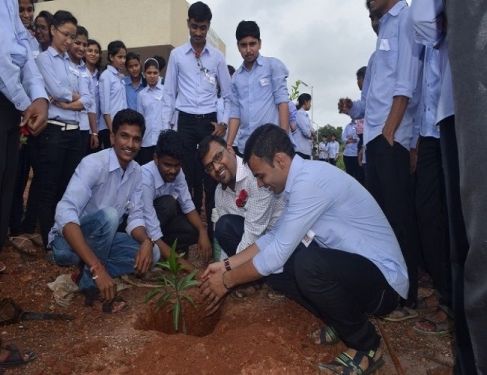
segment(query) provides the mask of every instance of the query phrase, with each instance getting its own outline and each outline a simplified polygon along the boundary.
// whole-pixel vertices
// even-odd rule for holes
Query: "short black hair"
[[[52,20],[52,26],[56,27],[57,28],[67,23],[71,23],[77,26],[78,22],[76,18],[69,12],[64,10],[59,10],[53,15]]]
[[[89,36],[88,31],[85,27],[78,25],[77,28],[76,32],[76,36],[85,36],[88,40]]]
[[[208,135],[199,143],[198,150],[198,155],[201,162],[203,159],[209,151],[210,146],[211,142],[215,142],[225,147],[227,146],[227,144],[225,140],[221,137],[220,137],[213,135]]]
[[[37,16],[36,16],[34,21],[38,19],[38,18],[42,18],[45,20],[49,28],[52,24],[53,20],[53,15],[49,12],[45,10],[41,10]]]
[[[158,157],[169,156],[179,161],[182,161],[184,155],[183,142],[180,134],[172,129],[167,129],[160,132],[155,148],[155,152]]]
[[[157,61],[158,65],[159,72],[160,71],[161,71],[165,68],[166,64],[167,64],[165,59],[162,56],[158,55],[154,55],[153,58],[154,59]]]
[[[140,55],[134,52],[128,52],[126,55],[125,66],[128,67],[128,64],[130,60],[137,60],[140,64]]]
[[[248,163],[252,155],[254,155],[262,159],[271,165],[273,165],[273,160],[276,153],[282,152],[293,158],[295,154],[294,147],[287,133],[277,125],[271,124],[266,124],[254,130],[246,142],[243,159],[244,163]]]
[[[107,47],[107,58],[109,63],[111,63],[111,59],[110,56],[114,56],[118,54],[118,52],[122,49],[127,50],[125,45],[122,41],[118,40],[116,40],[110,42]]]
[[[134,110],[130,109],[123,109],[116,113],[113,119],[112,126],[112,130],[115,135],[120,127],[125,124],[138,126],[141,130],[141,135],[143,136],[145,132],[145,120],[142,114]]]
[[[248,21],[242,20],[238,25],[236,31],[235,35],[236,35],[237,42],[246,37],[253,37],[259,40],[260,40],[260,29],[259,27],[255,21]]]
[[[212,17],[212,13],[211,10],[208,5],[200,1],[194,3],[189,7],[188,12],[188,20],[192,19],[197,22],[211,21]]]
[[[365,77],[367,67],[365,66],[361,67],[361,68],[357,70],[356,75],[357,79],[362,78],[360,79],[364,79]]]

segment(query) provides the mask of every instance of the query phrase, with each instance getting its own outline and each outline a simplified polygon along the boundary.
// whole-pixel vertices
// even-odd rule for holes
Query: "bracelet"
[[[226,285],[225,281],[224,276],[228,271],[225,271],[222,275],[222,283],[224,287],[227,291],[231,289],[231,288]]]
[[[91,274],[92,274],[92,279],[94,280],[98,279],[98,275],[93,275],[94,272],[96,268],[99,268],[97,267],[99,266],[95,265],[93,266],[89,269]]]
[[[230,263],[229,258],[226,258],[223,260],[226,271],[230,271],[232,269]]]
[[[96,136],[98,136],[98,133],[91,133],[91,135]]]

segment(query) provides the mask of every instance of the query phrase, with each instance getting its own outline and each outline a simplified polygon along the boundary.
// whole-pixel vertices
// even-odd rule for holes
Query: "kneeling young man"
[[[177,250],[187,250],[190,245],[197,243],[204,261],[208,261],[211,254],[211,244],[204,226],[192,200],[184,174],[181,168],[184,154],[183,144],[180,134],[173,130],[165,130],[160,133],[155,149],[154,160],[142,166],[143,176],[142,185],[143,189],[144,215],[147,231],[151,238],[159,248],[162,256],[166,258],[169,254],[169,247],[177,240]],[[189,263],[181,259],[184,268],[188,270],[193,268]]]
[[[237,156],[232,148],[228,148],[224,139],[216,136],[208,136],[199,144],[199,156],[206,173],[212,178],[219,183],[215,192],[215,205],[219,218],[216,224],[214,236],[227,255],[231,256],[254,244],[257,239],[272,227],[282,211],[283,201],[277,197],[268,189],[260,188],[256,180],[248,166],[244,164],[241,157]]]
[[[53,251],[54,260],[60,265],[83,265],[79,281],[79,290],[92,297],[97,287],[110,308],[116,294],[116,285],[111,278],[135,272],[145,273],[149,268],[153,260],[153,245],[145,230],[142,206],[141,167],[133,160],[140,148],[145,128],[144,118],[136,111],[128,109],[119,112],[114,116],[111,135],[113,147],[90,155],[84,158],[77,167],[61,200],[57,205],[54,225],[49,235],[49,244]],[[125,214],[127,217],[126,233],[116,232]],[[155,254],[155,261],[160,254]]]
[[[339,338],[349,347],[331,363],[320,364],[320,368],[328,373],[356,373],[359,366],[368,375],[383,364],[382,355],[379,349],[380,337],[368,318],[368,314],[383,315],[392,311],[398,303],[398,295],[406,298],[409,286],[406,266],[396,238],[385,216],[372,196],[354,179],[339,169],[318,161],[307,161],[296,155],[288,136],[282,129],[270,124],[256,129],[246,142],[244,158],[261,186],[267,187],[277,194],[284,193],[286,201],[285,209],[272,231],[257,240],[256,244],[230,258],[227,264],[220,262],[210,265],[203,275],[202,291],[211,302],[209,312],[215,310],[230,288],[269,275],[270,280],[276,276],[281,291],[304,306],[328,324],[313,335],[321,344],[332,344]],[[282,268],[283,272],[277,275],[271,275]]]

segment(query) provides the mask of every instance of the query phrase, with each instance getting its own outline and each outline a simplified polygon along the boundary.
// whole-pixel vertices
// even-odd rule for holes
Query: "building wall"
[[[131,51],[142,47],[161,46],[172,47],[180,45],[188,40],[188,31],[186,21],[187,17],[188,3],[184,0],[56,0],[47,2],[40,2],[36,4],[36,12],[47,10],[52,13],[61,9],[69,11],[78,19],[79,24],[87,28],[91,38],[98,40],[104,50],[111,40],[122,40]],[[225,45],[212,29],[208,41],[225,53]]]

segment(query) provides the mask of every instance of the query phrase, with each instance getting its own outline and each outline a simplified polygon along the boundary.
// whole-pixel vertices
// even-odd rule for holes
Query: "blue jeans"
[[[102,263],[110,276],[115,277],[134,272],[135,257],[139,249],[139,243],[126,233],[117,232],[119,221],[119,217],[117,211],[113,208],[107,208],[97,212],[94,214],[83,217],[80,221],[81,230],[88,245]],[[79,265],[83,263],[78,255],[60,234],[51,243],[51,245],[56,263],[63,266]],[[80,290],[96,287],[88,266],[83,264],[82,275],[79,284]]]

